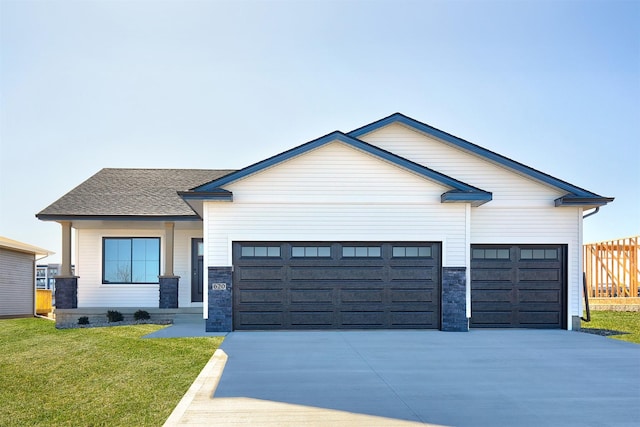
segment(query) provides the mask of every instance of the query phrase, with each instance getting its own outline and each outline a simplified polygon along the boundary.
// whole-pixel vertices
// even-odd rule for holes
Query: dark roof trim
[[[471,203],[471,206],[477,207],[492,200],[492,193],[488,192],[479,192],[473,193],[454,191],[449,191],[441,195],[441,203],[453,203],[458,202]]]
[[[544,183],[563,190],[580,197],[607,200],[611,198],[603,197],[534,169],[511,159],[445,132],[406,116],[400,113],[395,113],[387,117],[349,132],[348,135],[358,138],[364,135],[393,123],[399,123],[437,138],[464,150],[485,158],[510,169]]]
[[[213,191],[203,191],[199,192],[191,191],[178,191],[177,194],[185,200],[201,200],[224,201],[233,201],[233,193],[229,191],[222,189],[218,188]]]
[[[44,214],[37,214],[36,216],[39,220],[48,221],[63,221],[86,220],[120,221],[191,221],[202,220],[199,216],[195,215],[183,216],[144,215],[66,215]]]
[[[405,169],[458,191],[471,194],[476,193],[484,194],[484,191],[431,169],[355,138],[338,131],[335,131],[327,135],[284,152],[208,183],[194,188],[190,192],[199,193],[217,193],[225,190],[220,187],[261,171],[334,141],[339,141],[360,150]],[[189,193],[180,193],[183,197]]]
[[[555,199],[555,207],[568,206],[579,206],[592,207],[603,206],[613,201],[615,198],[607,197],[578,197],[572,194],[571,194]]]

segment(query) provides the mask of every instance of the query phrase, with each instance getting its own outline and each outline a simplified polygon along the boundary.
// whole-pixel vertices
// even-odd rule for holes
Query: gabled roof
[[[24,253],[49,256],[55,254],[55,252],[11,239],[1,236],[0,237],[0,248],[2,248]]]
[[[396,112],[387,117],[347,133],[336,131],[240,170],[178,169],[103,169],[69,192],[36,215],[41,220],[59,220],[94,219],[115,220],[121,219],[136,220],[198,220],[203,200],[231,201],[234,195],[223,186],[274,166],[327,144],[337,141],[451,189],[441,195],[441,202],[463,202],[478,206],[491,200],[493,194],[360,140],[362,136],[393,123],[398,123],[492,162],[527,177],[555,188],[566,191],[565,195],[555,200],[556,206],[579,206],[585,208],[601,206],[611,202],[614,198],[603,197],[534,169],[491,151]]]
[[[194,188],[187,192],[179,192],[184,199],[199,200],[232,200],[232,194],[222,187],[226,185],[262,171],[327,144],[338,141],[359,150],[430,180],[452,189],[441,195],[442,202],[470,202],[474,206],[478,206],[491,200],[491,193],[465,183],[424,166],[338,131],[334,132],[289,150],[207,183]]]
[[[601,196],[571,184],[482,147],[399,113],[395,113],[389,116],[349,132],[349,136],[357,138],[394,123],[399,123],[415,130],[436,138],[446,143],[495,163],[527,177],[567,192],[566,195],[555,200],[556,206],[570,205],[575,206],[601,206],[613,201],[613,198]]]
[[[113,169],[107,168],[101,170],[36,215],[40,220],[106,219],[148,219],[171,220],[191,220],[199,218],[195,213],[180,197],[177,192],[223,176],[234,171],[230,170],[175,169]]]

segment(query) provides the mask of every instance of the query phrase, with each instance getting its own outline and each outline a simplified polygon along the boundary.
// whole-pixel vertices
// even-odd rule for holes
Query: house
[[[208,332],[252,329],[427,328],[464,332],[470,327],[577,328],[581,314],[582,246],[582,218],[613,201],[398,113],[346,133],[336,131],[239,170],[163,170],[103,169],[36,215],[40,219],[62,224],[63,258],[62,275],[56,281],[56,301],[65,316],[91,309],[117,307],[202,310]],[[74,231],[76,277],[70,274],[72,227]]]
[[[54,253],[51,251],[0,236],[0,318],[31,317],[35,316],[36,297],[35,282],[36,258],[41,259]]]

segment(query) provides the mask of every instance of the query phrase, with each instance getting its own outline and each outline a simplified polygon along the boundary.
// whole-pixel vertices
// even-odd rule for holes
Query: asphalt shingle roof
[[[180,169],[126,169],[104,168],[37,214],[38,218],[74,216],[94,216],[98,217],[125,216],[197,217],[192,209],[182,200],[176,191],[184,191],[219,178],[235,171],[229,170]]]

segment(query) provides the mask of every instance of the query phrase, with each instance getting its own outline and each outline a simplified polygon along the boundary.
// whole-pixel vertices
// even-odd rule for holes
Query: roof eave
[[[188,221],[201,220],[197,215],[115,215],[84,215],[62,214],[37,214],[36,218],[43,221],[76,221],[80,220],[119,221]]]
[[[590,208],[604,206],[615,199],[612,197],[578,197],[571,195],[566,195],[561,197],[554,200],[555,206],[558,207],[579,207]]]
[[[211,191],[179,191],[178,194],[181,197],[186,201],[191,200],[198,200],[221,201],[226,201],[233,202],[233,193],[227,190],[221,188],[217,188]]]
[[[21,242],[1,236],[0,237],[0,248],[22,253],[34,255],[43,255],[44,257],[54,255],[55,252],[42,248]]]
[[[477,207],[482,205],[492,200],[492,193],[479,191],[475,192],[470,192],[451,191],[441,194],[441,203],[470,203],[472,207]]]

